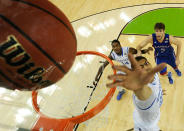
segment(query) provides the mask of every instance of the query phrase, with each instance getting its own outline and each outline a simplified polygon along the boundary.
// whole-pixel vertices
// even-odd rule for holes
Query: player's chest
[[[128,56],[117,56],[116,55],[115,60],[124,64],[129,64],[129,61]]]

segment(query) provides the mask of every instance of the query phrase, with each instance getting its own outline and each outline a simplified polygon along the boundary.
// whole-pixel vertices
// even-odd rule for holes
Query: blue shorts
[[[166,63],[172,67],[174,69],[178,68],[177,67],[176,64],[175,60],[176,61],[175,55],[173,54],[171,54],[167,56],[156,56],[155,59],[157,65],[162,63]],[[160,74],[163,75],[167,73],[167,67],[165,67],[161,72],[160,70]]]

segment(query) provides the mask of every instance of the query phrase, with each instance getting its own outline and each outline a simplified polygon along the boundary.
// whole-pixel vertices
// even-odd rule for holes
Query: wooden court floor
[[[111,48],[110,41],[118,38],[120,41],[122,46],[127,46],[136,47],[146,36],[132,35],[120,35],[122,28],[131,20],[135,17],[145,12],[155,9],[169,7],[180,7],[184,8],[184,0],[126,0],[122,1],[118,0],[49,0],[64,12],[71,22],[76,34],[78,45],[77,50],[80,51],[84,50],[97,51],[109,55]],[[60,81],[55,85],[40,92],[43,96],[40,106],[43,112],[50,116],[50,117],[59,118],[63,115],[62,109],[70,115],[70,118],[74,113],[79,114],[80,110],[73,108],[65,108],[72,103],[72,99],[78,100],[74,104],[78,105],[87,103],[90,89],[86,88],[76,88],[79,87],[85,87],[93,82],[96,73],[101,63],[98,62],[102,60],[95,57],[84,57],[86,62],[82,63],[82,60],[76,59],[73,69]],[[15,131],[16,127],[21,127],[31,129],[38,117],[37,113],[34,110],[31,103],[31,93],[29,92],[10,91],[0,88],[0,114],[1,118],[0,123],[0,131]],[[160,77],[162,88],[166,90],[166,93],[163,104],[161,108],[161,117],[159,123],[160,128],[164,131],[184,131],[184,94],[183,96],[184,88],[183,89],[184,82],[184,45],[181,50],[180,60],[181,62],[179,68],[183,74],[183,77],[177,77],[174,71],[169,67],[167,69],[173,73],[174,84],[170,85],[166,77]],[[104,110],[92,119],[80,124],[75,130],[80,131],[125,131],[133,127],[133,113],[132,92],[127,91],[120,102],[116,100],[117,91],[116,91],[110,102]],[[87,109],[88,110],[96,105],[105,95],[110,90],[105,87],[105,85],[108,81],[106,76],[112,72],[111,67],[108,65],[103,74],[93,95],[94,100],[91,101]],[[146,56],[154,67],[153,51],[151,54]],[[184,38],[179,38],[182,42],[184,44]],[[75,93],[68,95],[67,94],[73,92],[75,89]],[[68,88],[70,83],[73,88]],[[84,95],[75,95],[81,93]],[[61,95],[65,93],[65,97]],[[68,90],[65,90],[66,86]]]
[[[156,1],[150,0],[123,1],[101,0],[96,1],[84,0],[76,1],[74,0],[64,1],[52,0],[52,2],[65,12],[68,17],[72,23],[76,32],[78,41],[78,50],[95,50],[104,43],[104,44],[113,39],[117,38],[123,25],[128,21],[124,20],[119,23],[120,19],[116,18],[123,10],[130,19],[140,13],[150,9],[162,7],[163,5],[156,4],[150,5],[149,4],[154,3],[184,3],[184,0],[162,0],[164,1],[154,0]],[[103,114],[103,112],[95,118],[84,123],[79,125],[78,131],[96,130],[103,131],[101,130],[114,131],[123,131],[133,127],[132,113],[134,108],[132,102],[131,92],[127,92],[121,101],[116,101],[117,91],[109,104],[108,109],[109,114]],[[164,102],[161,108],[161,119],[159,123],[160,128],[164,131],[184,131],[184,98],[183,94],[184,90],[182,86],[184,82],[183,76],[179,78],[176,75],[173,70],[169,66],[169,70],[172,71],[174,79],[174,84],[170,86],[166,77],[160,77],[163,89],[166,89],[166,96],[164,96]],[[137,44],[145,38],[144,36],[126,36],[120,35],[119,39],[123,46],[127,46],[136,47]],[[105,29],[103,27],[98,30],[92,30],[93,27],[99,23],[102,23],[110,19],[115,19],[114,24],[112,21],[112,27]],[[90,15],[109,10],[117,8],[138,5],[142,4],[144,5],[137,7],[137,11],[130,11],[134,8],[117,11],[109,11],[108,13],[104,13],[92,16]],[[87,26],[90,30],[92,34],[85,38],[78,34],[77,29],[81,26]],[[182,48],[181,56],[180,57],[181,63],[179,67],[183,74],[184,66],[183,56],[184,49]],[[152,54],[146,56],[153,65],[155,65],[152,52]],[[183,4],[169,4],[163,6],[167,7],[174,6],[183,7]],[[74,21],[84,17],[88,17],[78,21]],[[184,39],[181,38],[182,43],[184,43]],[[105,54],[108,55],[108,51],[105,52]],[[110,45],[106,46],[111,49]],[[107,68],[104,73],[108,72]],[[143,4],[148,4],[147,6]]]

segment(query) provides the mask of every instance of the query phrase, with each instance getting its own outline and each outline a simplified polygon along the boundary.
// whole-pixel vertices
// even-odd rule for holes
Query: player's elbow
[[[177,48],[181,48],[182,44],[181,41],[178,41],[177,44]]]

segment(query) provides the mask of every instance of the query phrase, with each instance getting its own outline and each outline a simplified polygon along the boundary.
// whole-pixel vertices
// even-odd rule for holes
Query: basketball
[[[3,81],[3,85],[5,85],[5,88],[13,90],[16,89],[29,91],[34,90],[40,89],[48,86],[58,81],[68,72],[72,65],[75,59],[77,47],[77,43],[75,34],[73,29],[69,21],[65,15],[60,10],[47,0],[0,0],[0,80]]]

